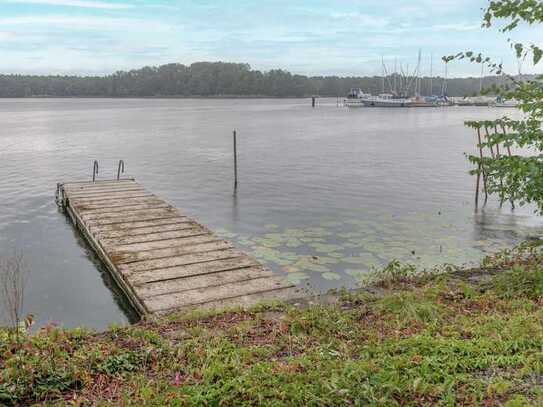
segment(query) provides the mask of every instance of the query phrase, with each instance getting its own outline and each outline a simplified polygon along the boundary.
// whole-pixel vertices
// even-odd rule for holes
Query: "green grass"
[[[333,304],[298,307],[282,304],[261,306],[248,311],[238,310],[167,317],[157,321],[149,321],[125,328],[116,327],[102,333],[47,327],[18,343],[5,331],[0,331],[0,404],[87,405],[278,405],[340,406],[345,405],[497,405],[518,406],[543,404],[543,270],[538,246],[532,244],[519,250],[500,254],[484,261],[481,269],[451,270],[433,276],[396,265],[385,270],[385,279],[374,279],[380,294],[345,293]]]

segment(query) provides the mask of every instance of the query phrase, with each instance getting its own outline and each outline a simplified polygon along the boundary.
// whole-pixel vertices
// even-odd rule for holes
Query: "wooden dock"
[[[302,297],[302,291],[226,241],[216,236],[208,229],[148,191],[132,179],[123,179],[115,181],[80,182],[59,184],[59,200],[63,207],[109,270],[136,310],[142,315],[155,314],[202,307],[249,306],[265,300],[289,300]]]

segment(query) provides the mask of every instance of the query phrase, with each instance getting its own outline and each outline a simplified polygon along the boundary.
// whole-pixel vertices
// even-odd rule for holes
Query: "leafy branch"
[[[517,121],[507,117],[492,121],[468,121],[465,125],[476,130],[478,137],[479,156],[469,154],[468,159],[475,167],[469,173],[483,176],[487,193],[497,193],[502,202],[506,199],[521,205],[531,203],[536,205],[536,211],[543,215],[543,133],[542,129],[543,111],[543,76],[537,76],[532,80],[525,80],[520,76],[513,76],[505,72],[502,63],[493,62],[491,58],[472,51],[468,51],[442,57],[446,63],[456,60],[466,59],[473,63],[484,64],[493,73],[504,76],[508,80],[508,84],[501,87],[498,93],[509,99],[515,99],[524,116]],[[531,0],[497,0],[490,3],[484,14],[482,27],[490,28],[496,20],[505,21],[505,25],[499,30],[504,33],[513,31],[522,22],[532,25],[543,23],[543,1]],[[541,62],[543,51],[540,46],[533,44],[525,45],[521,43],[514,43],[509,37],[508,42],[520,61],[530,57],[534,66]],[[482,151],[490,151],[485,155]]]

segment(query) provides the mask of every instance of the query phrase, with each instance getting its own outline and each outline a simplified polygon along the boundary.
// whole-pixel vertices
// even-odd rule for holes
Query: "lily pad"
[[[338,221],[326,221],[321,223],[322,226],[328,228],[335,228],[343,225],[342,224],[342,223]]]
[[[371,254],[362,254],[358,256],[351,256],[343,257],[341,260],[346,263],[357,264],[365,264],[375,262],[375,257]]]
[[[362,270],[358,269],[346,269],[345,272],[347,274],[351,276],[351,277],[358,278],[365,274],[367,274],[367,271]]]
[[[217,229],[216,228],[215,233],[221,237],[230,239],[236,237],[236,234],[225,229]]]
[[[283,270],[288,273],[292,273],[299,272],[299,268],[292,266],[286,266],[288,267],[284,267]]]
[[[324,279],[331,281],[334,281],[341,280],[341,276],[337,273],[331,272],[326,272],[321,274]]]
[[[240,245],[247,246],[251,246],[255,243],[251,240],[247,239],[241,239],[237,241]]]
[[[342,249],[342,247],[338,245],[333,244],[313,243],[312,243],[308,245],[313,248],[316,252],[322,253],[326,253],[335,252]]]
[[[305,274],[307,273],[299,272],[293,272],[295,273],[290,273],[287,275],[287,279],[290,283],[298,285],[299,284],[304,280],[309,279],[309,275]]]

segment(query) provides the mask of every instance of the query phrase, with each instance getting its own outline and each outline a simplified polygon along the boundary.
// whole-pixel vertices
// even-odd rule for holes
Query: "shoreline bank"
[[[214,312],[197,312],[144,321],[126,328],[113,327],[100,333],[78,329],[66,330],[50,326],[18,343],[4,331],[0,331],[0,402],[8,404],[59,403],[91,404],[124,403],[128,405],[189,405],[196,404],[253,405],[270,403],[306,405],[312,403],[346,405],[359,402],[390,405],[403,404],[485,404],[536,405],[543,401],[541,382],[541,344],[543,340],[543,258],[541,241],[531,241],[515,249],[501,252],[484,260],[480,268],[468,269],[445,267],[432,273],[396,263],[376,274],[366,288],[357,292],[338,292],[324,300],[295,305],[282,303],[262,305],[247,310],[233,309]]]

